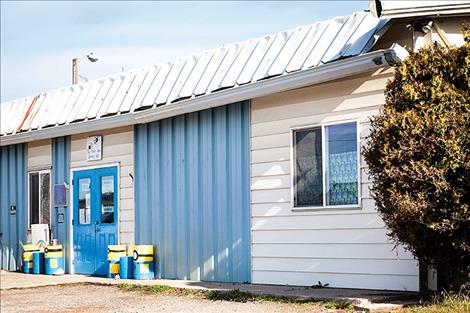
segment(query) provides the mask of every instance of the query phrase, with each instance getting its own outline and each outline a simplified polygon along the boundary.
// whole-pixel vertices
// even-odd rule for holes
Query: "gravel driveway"
[[[1,313],[14,312],[33,312],[37,313],[68,312],[186,312],[208,313],[233,312],[284,312],[288,313],[301,312],[335,312],[335,310],[328,310],[313,303],[299,304],[268,302],[249,302],[243,303],[223,301],[215,301],[187,296],[178,296],[138,291],[126,291],[113,286],[83,285],[65,285],[22,289],[0,290],[0,309]]]

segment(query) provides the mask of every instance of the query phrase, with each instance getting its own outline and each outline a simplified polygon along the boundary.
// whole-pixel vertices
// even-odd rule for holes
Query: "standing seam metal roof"
[[[217,91],[257,82],[281,75],[287,75],[340,59],[368,52],[378,38],[377,32],[390,20],[376,18],[367,12],[355,12],[351,16],[334,18],[330,20],[316,23],[242,42],[229,44],[175,61],[136,69],[79,84],[44,92],[38,95],[3,103],[1,107],[1,127],[0,132],[2,136],[111,116],[118,115],[165,105],[168,106],[175,102],[211,94]]]

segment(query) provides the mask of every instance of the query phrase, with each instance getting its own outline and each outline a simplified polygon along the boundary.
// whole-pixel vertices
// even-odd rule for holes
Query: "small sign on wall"
[[[53,199],[54,207],[62,207],[67,205],[66,199],[66,195],[67,193],[65,184],[56,184],[54,185],[53,194]]]
[[[102,136],[93,136],[87,138],[87,144],[86,148],[87,156],[87,161],[100,160],[102,159]]]

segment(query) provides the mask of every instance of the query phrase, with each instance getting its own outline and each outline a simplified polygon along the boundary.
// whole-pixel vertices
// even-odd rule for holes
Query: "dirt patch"
[[[257,302],[245,302],[245,303],[203,299],[199,297],[169,295],[139,291],[133,291],[121,290],[114,286],[72,285],[54,286],[28,289],[4,290],[0,291],[0,308],[2,313],[13,312],[33,312],[40,313],[63,312],[71,313],[76,312],[198,312],[203,313],[236,312],[277,312],[281,313],[308,312],[339,312],[335,310],[329,310],[317,304],[311,303],[302,304],[294,303],[282,303],[265,301]]]

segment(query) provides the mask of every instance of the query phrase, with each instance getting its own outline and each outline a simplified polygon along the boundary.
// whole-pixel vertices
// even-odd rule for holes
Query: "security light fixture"
[[[432,32],[433,22],[434,21],[429,21],[429,22],[421,27],[421,29],[423,33],[427,34]]]
[[[78,78],[83,76],[78,74],[78,67],[80,60],[81,60],[86,57],[90,62],[94,63],[98,61],[98,57],[92,52],[90,52],[90,53],[86,55],[79,58],[74,58],[72,61],[72,84],[77,84],[78,82]]]
[[[98,61],[98,57],[92,52],[86,55],[86,56],[89,61],[93,63]]]

